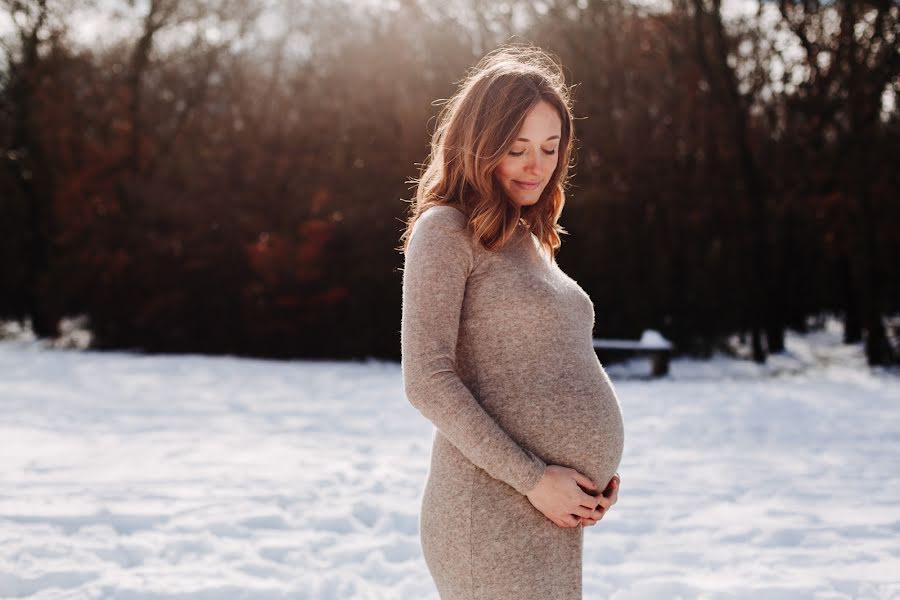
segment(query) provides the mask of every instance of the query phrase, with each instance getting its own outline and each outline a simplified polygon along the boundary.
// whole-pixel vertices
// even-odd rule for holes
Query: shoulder
[[[461,210],[449,205],[435,205],[428,208],[421,213],[417,219],[417,223],[428,223],[430,227],[440,227],[463,230],[467,228],[467,219]]]
[[[471,236],[468,229],[468,220],[462,211],[449,205],[434,205],[424,210],[415,221],[412,232],[412,238],[419,237],[427,237],[433,240],[439,240],[449,243],[471,242]]]
[[[446,268],[450,265],[466,265],[467,270],[473,269],[476,261],[473,237],[468,226],[468,220],[462,211],[448,205],[433,205],[421,212],[415,221],[409,239],[405,260],[417,263],[444,265],[439,268]]]

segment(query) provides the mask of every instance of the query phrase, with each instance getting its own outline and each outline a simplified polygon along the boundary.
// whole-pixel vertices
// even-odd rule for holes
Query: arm
[[[407,248],[403,276],[403,299],[401,333],[402,372],[407,400],[428,419],[473,463],[497,479],[502,480],[524,495],[533,489],[541,479],[546,465],[540,458],[517,444],[482,407],[455,372],[456,350],[461,310],[467,278],[473,267],[474,259],[470,238],[462,214],[455,210],[432,207],[424,212],[416,222]]]

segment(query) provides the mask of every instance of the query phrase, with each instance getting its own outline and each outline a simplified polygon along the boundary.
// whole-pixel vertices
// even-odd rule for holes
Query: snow
[[[644,346],[652,346],[666,348],[671,348],[671,344],[662,334],[655,330],[644,330],[639,341]]]
[[[595,349],[600,348],[606,349],[647,350],[670,350],[672,346],[671,342],[666,339],[658,332],[654,330],[644,330],[639,340],[606,338],[594,338],[592,344]]]
[[[0,342],[0,597],[37,599],[438,599],[417,543],[419,498],[428,466],[432,427],[404,398],[399,364],[388,362],[267,361],[203,356],[151,356],[66,350],[21,336]],[[788,351],[763,366],[718,356],[709,361],[673,359],[669,377],[648,380],[642,361],[608,367],[622,405],[627,433],[619,501],[603,521],[585,530],[584,597],[624,599],[725,598],[899,598],[900,594],[900,379],[896,371],[868,369],[859,346],[843,346],[834,322],[824,332],[787,336]]]

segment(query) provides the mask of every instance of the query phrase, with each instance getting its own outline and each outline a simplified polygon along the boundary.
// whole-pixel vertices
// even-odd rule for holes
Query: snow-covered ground
[[[404,398],[399,366],[395,363],[283,362],[190,356],[146,356],[53,349],[33,340],[0,341],[0,598],[232,599],[243,598],[438,600],[418,546],[417,515],[429,457],[432,427]],[[772,358],[766,367],[720,357],[710,361],[673,360],[671,376],[658,381],[629,376],[649,368],[642,362],[608,368],[619,395],[627,430],[619,502],[601,523],[585,530],[585,599],[766,598],[900,598],[900,374],[866,368],[859,347],[841,347],[834,322],[826,332],[788,338],[788,354]]]

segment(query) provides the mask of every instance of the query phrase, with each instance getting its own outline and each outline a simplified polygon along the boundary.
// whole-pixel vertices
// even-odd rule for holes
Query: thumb
[[[592,489],[597,489],[597,485],[589,478],[577,471],[574,471],[574,478],[578,484],[585,488]]]

